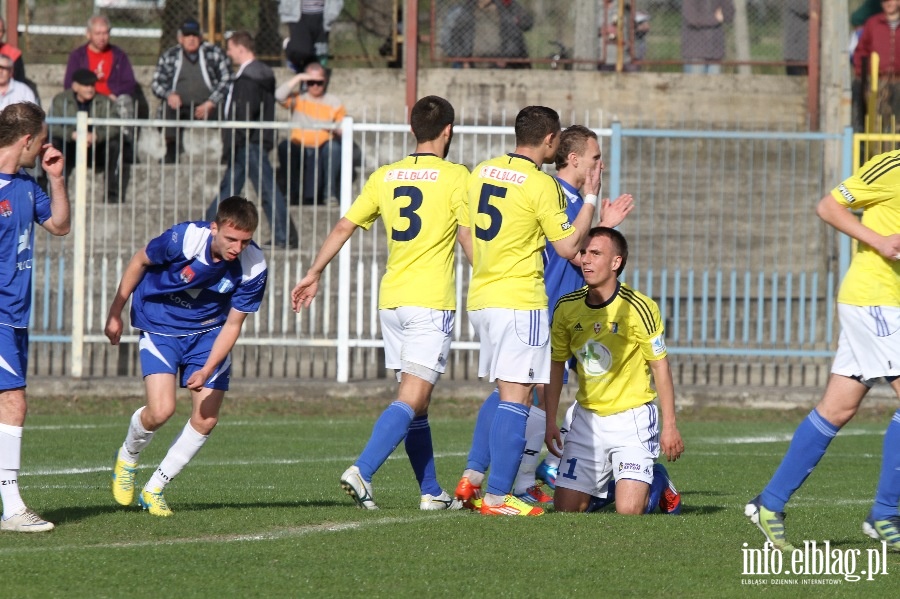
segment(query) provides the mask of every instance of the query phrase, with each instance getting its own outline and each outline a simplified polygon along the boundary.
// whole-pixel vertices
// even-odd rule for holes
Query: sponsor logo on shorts
[[[653,352],[655,356],[661,355],[662,353],[666,352],[666,347],[662,333],[651,340],[651,345]]]
[[[652,476],[652,469],[650,466],[646,466],[643,470],[643,474],[647,476]]]
[[[534,377],[534,371],[533,369],[529,369],[529,379],[533,379]]]
[[[183,283],[190,283],[196,275],[189,265],[183,268],[180,272],[180,278]]]
[[[518,185],[523,185],[529,176],[525,174],[514,170],[501,168],[492,166],[483,166],[479,172],[479,177],[493,180],[505,183],[512,183]]]
[[[636,463],[628,462],[620,462],[618,468],[619,472],[627,471],[636,472],[640,472],[641,468],[640,464]]]
[[[392,169],[385,174],[385,182],[400,181],[429,181],[436,182],[438,179],[439,171],[435,169]]]
[[[838,190],[847,202],[851,204],[855,202],[855,198],[845,186],[843,183],[838,186]]]
[[[0,216],[7,217],[12,216],[13,212],[11,203],[6,199],[0,201]]]

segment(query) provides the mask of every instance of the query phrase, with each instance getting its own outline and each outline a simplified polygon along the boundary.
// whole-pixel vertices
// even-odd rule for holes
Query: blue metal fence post
[[[614,199],[620,196],[622,165],[622,125],[620,121],[613,121],[611,126],[610,155],[608,158],[607,170],[610,174],[610,187],[608,197]]]
[[[854,166],[852,162],[853,152],[854,135],[852,127],[845,127],[842,139],[842,150],[841,181],[853,175]],[[844,274],[848,271],[851,256],[851,243],[850,238],[846,235],[840,233],[839,250],[839,280],[843,279]]]

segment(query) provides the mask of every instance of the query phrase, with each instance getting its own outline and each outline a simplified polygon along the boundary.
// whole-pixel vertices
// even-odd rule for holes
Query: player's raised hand
[[[684,444],[681,435],[677,428],[664,426],[660,436],[660,448],[670,462],[676,461],[684,452]]]
[[[601,201],[600,224],[606,227],[615,227],[621,224],[634,207],[634,202],[633,197],[629,194],[622,194],[613,202],[606,198]]]
[[[595,166],[587,172],[584,185],[584,192],[588,195],[600,195],[602,184],[601,178],[604,165],[602,160],[598,160]]]
[[[48,176],[54,177],[58,177],[62,176],[64,167],[64,158],[61,152],[50,144],[44,144],[42,150],[41,164],[43,169]]]
[[[292,306],[295,312],[299,312],[302,307],[308,307],[317,294],[319,277],[312,274],[308,274],[296,284],[291,293],[292,301]]]
[[[119,344],[123,328],[123,323],[120,315],[109,314],[105,327],[104,332],[110,342],[114,346]]]

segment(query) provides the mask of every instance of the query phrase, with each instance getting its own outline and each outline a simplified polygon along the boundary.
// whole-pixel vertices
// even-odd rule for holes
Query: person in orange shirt
[[[279,166],[276,177],[278,184],[285,195],[294,204],[300,204],[301,191],[303,204],[325,204],[330,197],[339,197],[339,189],[341,166],[341,130],[329,128],[340,123],[346,115],[346,111],[339,98],[327,92],[327,72],[319,63],[310,63],[305,69],[277,88],[275,92],[275,99],[291,112],[291,120],[295,125],[289,141],[284,139],[278,146]]]

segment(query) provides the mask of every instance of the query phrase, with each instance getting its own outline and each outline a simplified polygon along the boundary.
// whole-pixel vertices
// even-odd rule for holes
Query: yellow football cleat
[[[163,489],[157,489],[149,490],[143,489],[138,500],[140,506],[154,516],[165,517],[172,516],[174,512],[169,508],[163,494]]]
[[[134,483],[137,464],[128,462],[122,459],[117,450],[112,476],[112,493],[114,498],[117,503],[124,506],[131,505],[134,500],[135,488]]]

